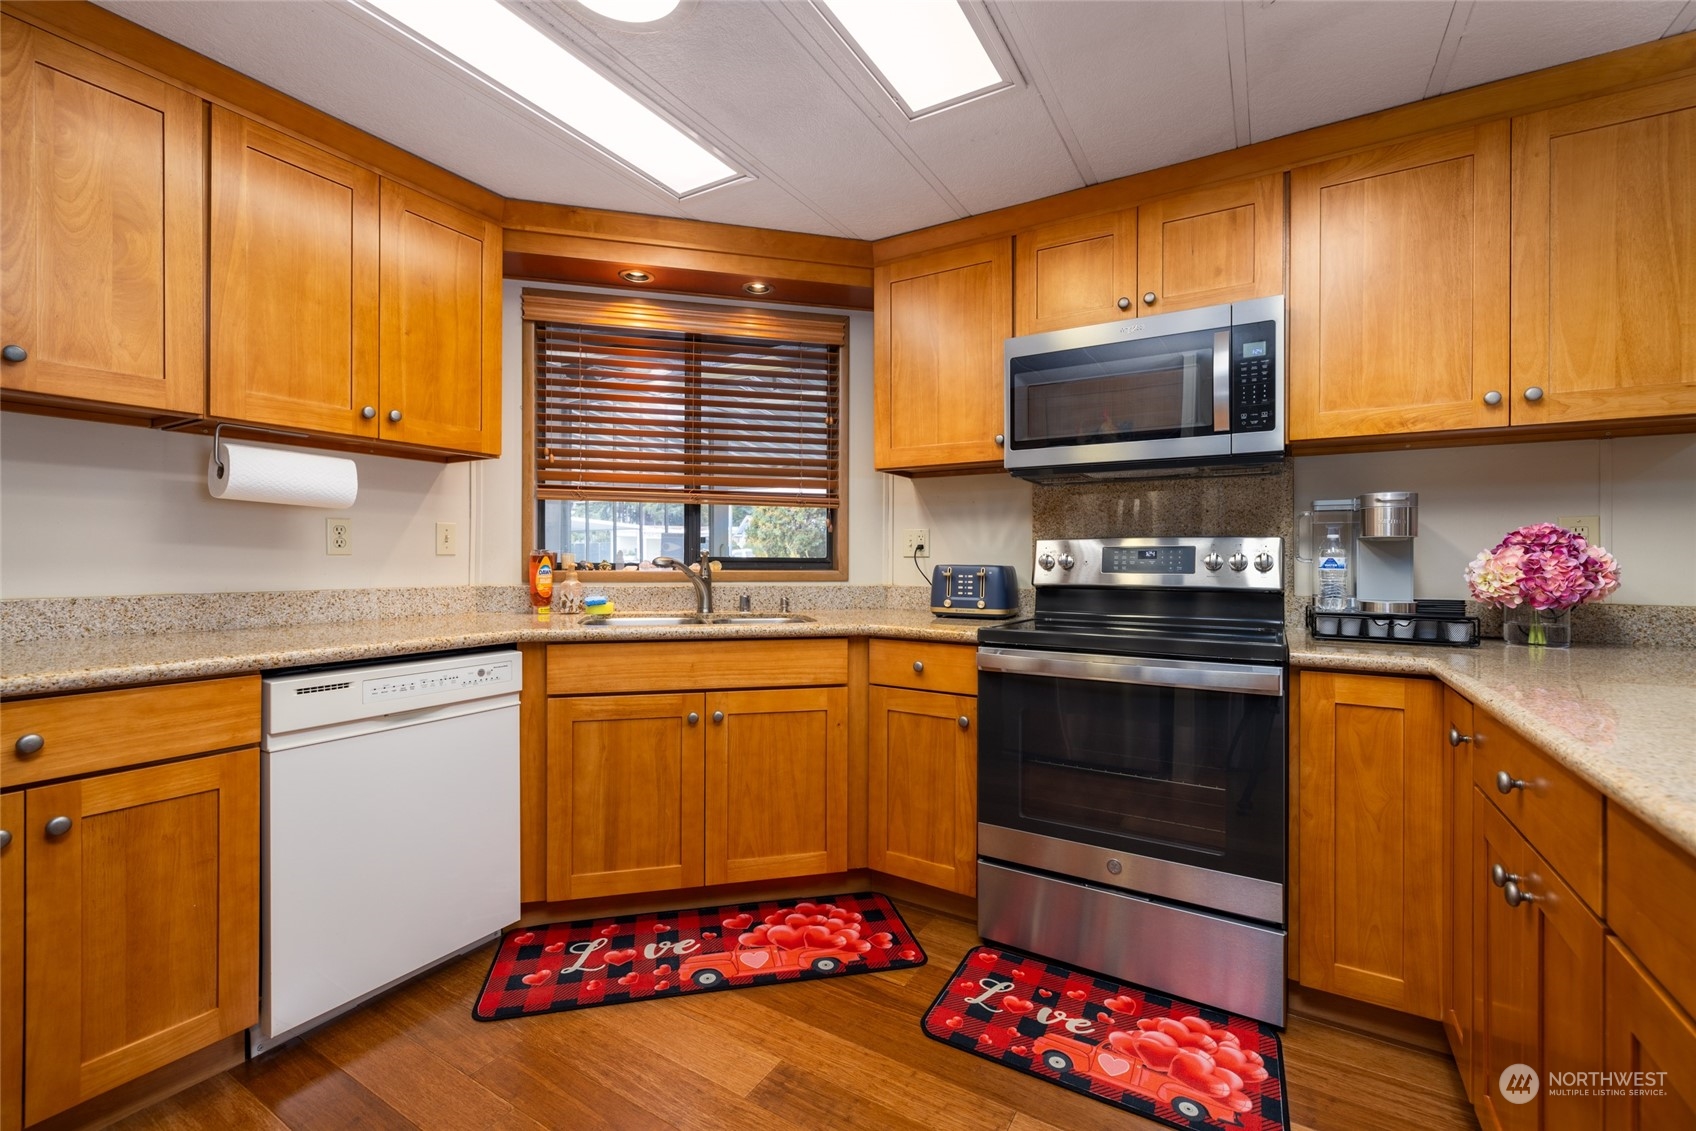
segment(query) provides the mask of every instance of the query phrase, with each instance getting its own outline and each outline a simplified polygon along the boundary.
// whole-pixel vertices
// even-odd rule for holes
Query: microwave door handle
[[[1213,664],[1197,661],[1175,661],[1087,654],[1032,651],[984,647],[977,650],[978,669],[982,671],[1144,685],[1173,688],[1277,696],[1284,693],[1284,670],[1276,666],[1240,664]]]
[[[1213,367],[1213,430],[1215,434],[1224,434],[1230,431],[1230,394],[1231,334],[1229,330],[1221,330],[1214,334]]]

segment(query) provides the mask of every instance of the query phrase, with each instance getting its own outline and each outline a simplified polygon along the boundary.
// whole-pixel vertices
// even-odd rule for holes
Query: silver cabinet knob
[[[1129,309],[1131,305],[1131,299],[1127,296],[1122,296],[1117,301],[1117,306],[1119,310],[1124,311]]]
[[[922,673],[924,669],[924,665],[922,661],[914,661],[912,665],[912,670],[916,673]]]
[[[1145,305],[1153,305],[1156,301],[1157,297],[1155,293],[1151,291],[1146,293],[1141,297]]]
[[[22,346],[14,344],[7,344],[0,351],[0,358],[7,362],[15,363],[25,361],[28,356],[27,350]]]
[[[10,830],[0,829],[0,850],[2,850],[10,845],[12,838]]]
[[[725,717],[723,711],[715,711],[712,715],[712,720],[715,724],[723,722]]]
[[[392,423],[397,423],[401,421],[402,417],[401,411],[397,409],[392,409],[388,414],[388,420]]]
[[[1235,572],[1241,572],[1247,567],[1248,561],[1247,556],[1239,552],[1232,554],[1228,560],[1229,567]]]
[[[1222,568],[1224,560],[1217,552],[1210,552],[1203,559],[1203,564],[1206,569],[1211,572],[1216,572]]]
[[[1502,401],[1502,396],[1500,392],[1495,390],[1491,390],[1484,395],[1483,400],[1484,404],[1491,406],[1499,405]]]
[[[47,821],[45,828],[46,833],[51,836],[62,836],[72,828],[72,820],[67,816],[59,816]]]
[[[1076,563],[1074,558],[1068,553],[1063,552],[1057,559],[1059,567],[1063,570],[1071,570]]]
[[[958,716],[958,724],[962,730],[969,729],[970,723],[969,717],[964,715]]]
[[[1526,389],[1523,395],[1526,402],[1536,402],[1541,400],[1544,396],[1544,392],[1541,387],[1533,386]]]
[[[1503,886],[1504,901],[1511,907],[1516,907],[1523,903],[1535,901],[1538,897],[1531,893],[1523,890],[1515,879],[1508,879]]]
[[[22,757],[28,757],[39,753],[44,747],[44,739],[39,733],[28,733],[17,739],[15,745],[15,752]]]
[[[1517,882],[1521,878],[1516,874],[1507,872],[1504,866],[1498,863],[1491,866],[1490,879],[1494,886],[1502,887],[1509,881]]]
[[[1004,446],[1005,442],[1004,434],[996,434],[994,437],[994,444],[999,447]]]
[[[699,714],[696,712],[689,712],[686,717],[686,720],[689,725],[696,725],[699,721]]]
[[[1448,741],[1451,747],[1458,747],[1463,743],[1472,742],[1472,736],[1460,733],[1457,727],[1451,724],[1448,734]]]
[[[1508,795],[1517,789],[1525,789],[1528,783],[1524,780],[1515,778],[1505,771],[1498,771],[1496,778],[1496,788],[1501,795]]]
[[[362,419],[369,420],[374,419],[376,415],[376,410],[374,406],[367,405],[362,408],[361,415]]]
[[[1056,564],[1056,560],[1052,553],[1045,552],[1037,557],[1037,563],[1039,567],[1046,571],[1054,568]]]
[[[1269,572],[1273,568],[1274,561],[1270,553],[1263,551],[1256,555],[1253,561],[1254,566],[1257,571],[1263,573]]]

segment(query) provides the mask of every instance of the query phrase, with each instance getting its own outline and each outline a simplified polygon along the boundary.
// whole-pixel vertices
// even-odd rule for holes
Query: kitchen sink
[[[710,623],[727,625],[746,624],[758,625],[768,624],[813,623],[813,618],[804,615],[792,614],[779,614],[745,613],[712,613],[709,618]]]
[[[614,614],[601,616],[590,615],[581,622],[584,627],[656,627],[702,625],[709,622],[695,614]]]

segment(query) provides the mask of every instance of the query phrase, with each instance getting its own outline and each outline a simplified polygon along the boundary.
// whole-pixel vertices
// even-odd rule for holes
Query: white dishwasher
[[[416,657],[363,665],[278,673],[263,678],[262,797],[261,1012],[249,1036],[250,1053],[256,1054],[443,960],[477,947],[519,918],[519,695],[523,665],[516,649]]]

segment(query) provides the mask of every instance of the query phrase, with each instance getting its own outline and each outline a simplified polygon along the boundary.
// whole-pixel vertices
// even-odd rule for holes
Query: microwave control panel
[[[1233,327],[1231,368],[1232,378],[1232,432],[1270,431],[1277,426],[1279,376],[1275,370],[1275,323],[1260,322]]]

